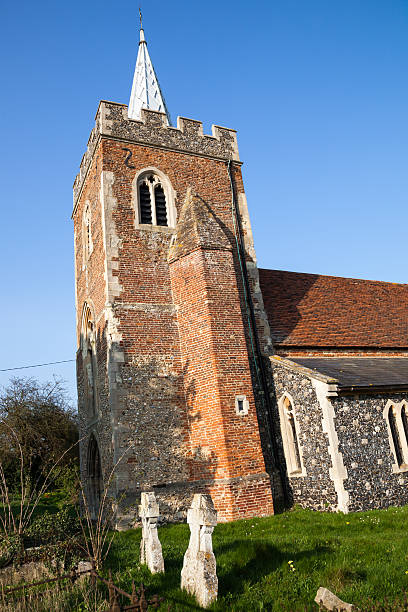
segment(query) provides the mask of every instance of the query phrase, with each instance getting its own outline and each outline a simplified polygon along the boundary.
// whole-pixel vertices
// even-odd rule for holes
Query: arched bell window
[[[140,217],[140,223],[162,226],[167,226],[168,222],[167,205],[165,192],[159,178],[155,174],[150,174],[142,179],[139,183],[139,195]]]
[[[288,476],[303,475],[301,455],[298,436],[298,432],[293,403],[290,397],[286,394],[284,394],[279,401],[279,408],[281,424],[283,444],[288,473]]]
[[[175,222],[176,214],[174,206],[175,194],[171,186],[169,179],[159,170],[153,168],[144,170],[135,178],[134,185],[134,196],[137,195],[136,210],[136,226],[145,225],[164,227],[175,227]]]

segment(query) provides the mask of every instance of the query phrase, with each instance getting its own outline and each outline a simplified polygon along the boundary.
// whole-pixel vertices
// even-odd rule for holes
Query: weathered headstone
[[[164,572],[164,562],[162,552],[162,548],[158,537],[157,528],[157,524],[159,516],[159,507],[153,492],[142,492],[141,497],[141,503],[139,506],[139,515],[142,521],[142,539],[140,547],[140,557],[141,563],[146,563],[152,573]]]
[[[190,529],[190,538],[189,545],[184,557],[183,568],[181,574],[181,588],[194,595],[201,606],[205,608],[217,599],[218,587],[218,581],[216,573],[216,562],[212,547],[212,534],[217,521],[217,515],[210,494],[195,494],[191,506],[187,514],[187,519]]]
[[[320,587],[315,598],[315,602],[321,606],[323,606],[325,610],[340,612],[352,612],[356,608],[351,604],[345,602],[341,600],[329,590],[323,587]]]
[[[78,581],[81,582],[85,582],[90,579],[91,575],[90,574],[90,570],[92,570],[92,563],[89,561],[80,561],[77,567],[77,571],[80,575],[79,574]]]

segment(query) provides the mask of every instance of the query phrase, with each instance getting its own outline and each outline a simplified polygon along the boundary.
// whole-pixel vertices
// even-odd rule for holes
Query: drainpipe
[[[267,415],[269,440],[271,445],[273,467],[277,468],[280,474],[285,506],[288,502],[288,493],[286,483],[286,475],[279,459],[278,449],[276,439],[276,429],[273,417],[271,400],[268,387],[268,380],[259,341],[254,308],[246,263],[242,229],[239,211],[231,168],[231,159],[227,164],[232,196],[231,203],[235,237],[240,268],[244,293],[252,355],[259,387],[262,402]]]

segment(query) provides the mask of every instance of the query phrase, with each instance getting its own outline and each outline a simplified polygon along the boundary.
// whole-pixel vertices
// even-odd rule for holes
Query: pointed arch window
[[[84,304],[81,334],[83,372],[85,403],[86,410],[88,417],[92,418],[96,415],[97,399],[96,353],[95,340],[95,332],[92,314],[89,305]]]
[[[386,421],[391,450],[394,458],[393,471],[396,472],[408,470],[408,407],[407,402],[403,401],[399,403],[394,403],[389,401],[385,407],[383,415]]]
[[[92,232],[91,221],[91,213],[89,201],[85,207],[83,218],[83,245],[84,259],[84,263],[86,263],[93,250]]]
[[[141,225],[147,225],[163,227],[174,227],[175,223],[174,194],[169,181],[163,173],[153,170],[144,170],[135,181],[135,186],[137,195],[136,218],[136,226]]]
[[[281,398],[279,402],[279,408],[285,457],[289,476],[300,476],[304,475],[304,469],[303,471],[301,452],[299,441],[298,429],[293,402],[286,392]]]
[[[165,191],[158,176],[154,174],[150,174],[140,179],[138,187],[140,223],[162,226],[168,226],[168,217],[166,196]]]

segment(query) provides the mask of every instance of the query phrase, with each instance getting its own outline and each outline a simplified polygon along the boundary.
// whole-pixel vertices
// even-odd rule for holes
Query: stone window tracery
[[[408,426],[407,413],[408,407],[407,402],[403,401],[399,403],[394,403],[389,401],[384,410],[383,415],[386,421],[387,425],[389,440],[394,459],[393,470],[395,472],[404,471],[408,470]]]
[[[140,219],[140,224],[149,224],[163,226],[168,226],[167,204],[165,192],[158,176],[151,174],[140,179],[138,187],[139,195]]]
[[[289,476],[300,476],[304,475],[304,472],[302,464],[301,449],[299,444],[298,427],[295,414],[293,402],[286,392],[281,398],[279,402],[279,407],[283,444],[288,473]]]
[[[134,187],[134,193],[137,199],[136,206],[136,226],[141,225],[149,225],[157,227],[174,227],[175,223],[174,192],[169,181],[165,175],[156,169],[148,169],[141,172],[135,180]]]

